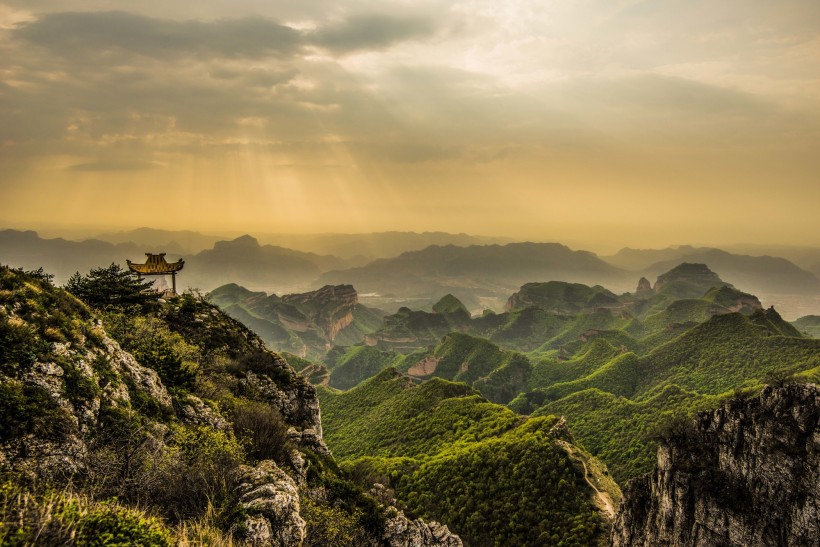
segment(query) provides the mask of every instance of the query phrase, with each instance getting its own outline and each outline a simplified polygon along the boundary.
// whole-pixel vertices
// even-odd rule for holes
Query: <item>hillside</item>
[[[0,544],[101,544],[169,546],[173,544],[346,546],[359,545],[458,547],[462,542],[441,525],[409,519],[390,505],[384,505],[343,478],[324,442],[315,389],[278,355],[268,351],[256,335],[211,305],[189,293],[165,303],[143,290],[144,285],[115,267],[97,270],[69,285],[86,297],[85,303],[53,285],[43,271],[27,272],[0,267],[0,434],[2,522]]]
[[[597,308],[619,304],[617,295],[599,286],[591,287],[578,283],[569,283],[557,281],[552,281],[544,283],[527,283],[509,298],[505,310],[511,310],[535,307],[558,314],[576,314],[583,311],[593,311]]]
[[[546,415],[557,413],[567,416],[570,429],[584,447],[607,463],[618,482],[647,471],[654,450],[653,431],[669,416],[709,407],[735,390],[755,388],[770,376],[802,373],[814,378],[820,365],[820,341],[800,337],[796,329],[781,319],[773,309],[746,316],[738,313],[718,315],[641,356],[626,352],[570,380],[556,383],[519,396],[510,406],[521,411]]]
[[[820,316],[814,315],[801,317],[792,323],[798,330],[806,334],[815,338],[820,338]]]
[[[526,545],[593,544],[605,525],[605,509],[595,509],[594,503],[600,499],[587,481],[593,481],[608,499],[620,496],[617,488],[605,475],[599,463],[572,444],[560,420],[554,417],[528,419],[487,401],[465,385],[436,379],[417,385],[391,368],[346,393],[320,387],[328,443],[347,471],[364,483],[380,482],[392,489],[411,514],[426,515],[444,522],[459,533],[469,545]]]
[[[547,386],[558,378],[577,379],[577,370],[588,370],[581,362],[597,340],[612,349],[606,352],[611,358],[628,351],[644,354],[714,316],[737,312],[748,316],[762,309],[758,298],[732,288],[704,265],[684,264],[659,277],[655,289],[617,296],[602,288],[562,282],[532,283],[525,285],[510,298],[512,310],[500,314],[488,313],[470,319],[462,310],[450,314],[403,309],[384,318],[382,326],[364,338],[369,348],[334,348],[324,361],[331,371],[331,385],[346,389],[390,365],[416,378],[441,377],[470,384],[495,402],[507,403],[521,391]],[[457,299],[449,295],[444,299],[457,309]]]

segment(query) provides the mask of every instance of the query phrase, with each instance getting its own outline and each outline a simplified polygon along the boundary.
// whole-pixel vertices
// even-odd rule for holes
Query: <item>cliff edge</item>
[[[764,545],[815,546],[820,543],[820,390],[816,385],[789,385],[781,387],[766,386],[757,397],[731,400],[716,410],[700,413],[694,423],[671,431],[658,450],[658,462],[654,471],[627,484],[610,539],[612,546],[760,546]]]

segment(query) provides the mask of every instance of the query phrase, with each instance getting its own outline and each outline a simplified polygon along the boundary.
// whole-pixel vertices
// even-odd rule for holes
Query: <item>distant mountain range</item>
[[[509,243],[503,244],[431,245],[419,250],[406,250],[433,241],[455,241],[461,244],[491,239],[463,234],[387,232],[376,234],[333,234],[277,237],[302,246],[302,250],[263,243],[275,237],[263,236],[263,242],[248,234],[228,241],[190,231],[171,231],[143,228],[127,232],[102,234],[111,241],[96,239],[81,241],[42,238],[32,231],[0,230],[0,261],[11,266],[35,269],[41,266],[54,273],[57,284],[64,283],[72,273],[127,260],[140,261],[144,252],[167,252],[169,261],[184,258],[187,266],[177,279],[179,288],[198,288],[206,292],[226,283],[236,283],[250,289],[281,294],[304,292],[326,285],[355,285],[363,304],[394,312],[401,306],[427,310],[444,295],[451,293],[474,313],[485,309],[502,310],[510,294],[526,283],[556,281],[599,285],[616,294],[634,289],[637,277],[653,278],[683,262],[702,263],[740,290],[759,295],[769,306],[773,301],[789,319],[820,312],[820,282],[815,275],[784,258],[735,254],[719,249],[685,246],[654,250],[624,249],[614,256],[602,257],[556,243]],[[366,262],[365,254],[386,254],[405,251],[396,256]],[[331,252],[324,254],[305,251],[306,247]],[[810,251],[803,249],[803,259],[812,260]],[[196,252],[182,252],[186,249],[200,249]]]
[[[651,278],[682,262],[704,263],[724,279],[728,280],[740,289],[758,294],[815,294],[820,292],[820,281],[816,275],[783,258],[775,256],[754,256],[742,254],[734,254],[720,249],[688,246],[643,250],[624,248],[615,255],[602,258],[609,263],[620,268],[636,271]]]
[[[480,309],[484,307],[499,307],[510,293],[526,282],[556,280],[625,286],[631,277],[626,272],[603,261],[591,252],[574,250],[557,243],[527,243],[501,245],[443,246],[431,246],[419,251],[408,252],[394,258],[376,260],[363,267],[325,273],[318,280],[319,284],[350,283],[357,287],[361,294],[374,293],[382,299],[413,298],[431,304],[443,295],[451,292],[471,309]],[[387,303],[379,301],[380,306],[388,310]]]
[[[193,254],[213,247],[216,242],[227,239],[223,236],[207,235],[194,231],[174,231],[143,227],[137,229],[125,231],[104,233],[97,235],[95,239],[116,244],[131,243],[144,247],[162,249],[170,253]]]
[[[186,275],[183,281],[188,286],[209,290],[226,283],[237,283],[250,288],[281,292],[304,289],[324,271],[345,266],[349,264],[346,260],[333,256],[318,255],[270,245],[260,245],[256,239],[247,234],[230,241],[220,241],[215,243],[213,248],[201,252],[192,256],[186,260]]]
[[[377,233],[345,234],[332,233],[322,234],[256,234],[255,236],[262,244],[288,248],[318,255],[333,255],[347,259],[353,259],[362,264],[376,258],[386,258],[396,256],[404,252],[423,249],[431,245],[452,245],[463,246],[513,242],[508,238],[475,236],[462,233],[454,234],[443,232],[407,232],[390,231]],[[174,231],[144,227],[132,230],[99,234],[93,238],[116,244],[131,242],[141,246],[167,249],[170,252],[193,254],[213,247],[216,242],[234,239],[225,235],[207,235],[193,231]]]
[[[509,238],[477,236],[462,233],[456,234],[441,232],[407,232],[389,231],[385,232],[353,234],[259,234],[258,237],[262,242],[320,254],[328,254],[350,259],[363,257],[369,260],[394,257],[406,252],[420,250],[433,245],[443,246],[448,245],[465,246],[510,243],[515,241]]]
[[[55,276],[55,283],[63,285],[75,271],[86,272],[95,267],[106,266],[114,262],[125,265],[125,259],[139,260],[146,250],[133,243],[114,244],[97,240],[88,240],[81,242],[70,241],[61,238],[51,239],[43,239],[34,231],[1,230],[0,235],[0,263],[10,266],[31,269],[43,268]]]

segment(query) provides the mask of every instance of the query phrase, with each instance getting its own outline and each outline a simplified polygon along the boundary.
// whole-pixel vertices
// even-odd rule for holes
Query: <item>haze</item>
[[[95,0],[10,0],[0,3],[0,219],[2,226],[143,226],[211,231],[352,232],[391,230],[445,230],[612,247],[736,242],[818,245],[820,190],[820,3],[814,0],[533,1],[323,1],[118,2]]]

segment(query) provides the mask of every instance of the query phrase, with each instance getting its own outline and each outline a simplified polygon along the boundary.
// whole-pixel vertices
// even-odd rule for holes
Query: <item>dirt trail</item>
[[[570,457],[582,464],[584,471],[584,479],[595,492],[599,507],[608,514],[610,518],[614,519],[615,515],[615,507],[611,496],[606,492],[600,491],[590,479],[588,469],[584,458],[577,454],[573,446],[567,442],[562,440],[556,440],[557,443],[565,449]]]

